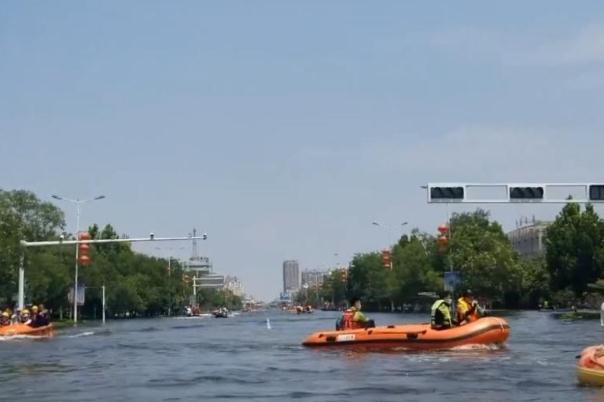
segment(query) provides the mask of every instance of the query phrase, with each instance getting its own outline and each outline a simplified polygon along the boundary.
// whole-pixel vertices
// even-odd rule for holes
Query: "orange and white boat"
[[[29,325],[19,323],[6,326],[0,326],[0,337],[8,337],[18,335],[43,336],[51,336],[53,333],[53,325],[51,324],[39,327],[33,327]]]
[[[604,345],[597,345],[585,348],[581,353],[577,365],[577,378],[580,383],[588,385],[604,386]]]
[[[304,339],[303,345],[311,347],[330,346],[344,346],[376,349],[391,348],[400,348],[416,350],[425,350],[448,349],[464,345],[487,344],[503,344],[509,336],[510,328],[508,324],[504,319],[495,317],[485,317],[465,325],[448,329],[440,330],[432,329],[429,323],[393,325],[362,329],[336,330],[331,330],[315,332]]]

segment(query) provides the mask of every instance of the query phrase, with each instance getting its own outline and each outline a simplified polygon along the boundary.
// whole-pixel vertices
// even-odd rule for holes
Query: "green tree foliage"
[[[0,190],[0,304],[12,304],[15,298],[17,287],[18,269],[23,251],[20,245],[21,239],[30,241],[56,239],[65,225],[63,212],[50,203],[40,201],[33,193],[21,190],[7,191]],[[42,249],[31,249],[27,254],[24,266],[29,267],[39,261],[48,261],[52,260],[61,265],[56,252]],[[41,291],[41,287],[34,277],[37,271],[33,268],[26,270],[26,279],[36,293]],[[53,283],[57,276],[51,276],[44,279],[49,283]]]
[[[453,214],[450,225],[451,229],[450,256],[454,269],[461,273],[464,287],[469,287],[479,295],[488,295],[491,300],[507,304],[518,299],[522,277],[520,264],[516,253],[498,223],[490,221],[488,212],[479,209],[471,213]]]
[[[320,300],[325,304],[329,304],[335,307],[345,306],[347,303],[346,296],[347,298],[347,284],[346,271],[341,269],[334,269],[327,274],[319,291]]]
[[[51,203],[41,201],[33,193],[25,191],[0,191],[0,306],[13,306],[16,302],[18,271],[20,260],[24,255],[26,302],[43,303],[54,312],[71,312],[71,306],[67,298],[70,289],[73,285],[76,247],[72,245],[49,247],[21,248],[20,240],[36,241],[57,240],[63,232],[65,225],[63,212]],[[185,282],[183,269],[177,261],[172,259],[169,270],[167,260],[134,253],[127,242],[126,243],[94,244],[90,249],[91,264],[79,268],[79,283],[86,286],[86,303],[80,310],[84,317],[101,316],[101,286],[106,285],[107,310],[110,316],[117,315],[140,316],[166,314],[169,308],[175,313],[187,305],[193,288]],[[241,300],[228,292],[201,292],[200,299],[208,308],[226,303],[230,308],[239,308]],[[93,239],[119,239],[116,230],[108,224],[101,228],[95,224],[88,229]]]
[[[346,292],[347,297],[355,296],[361,297],[367,310],[385,310],[405,304],[419,302],[425,305],[425,301],[419,297],[419,293],[440,291],[443,287],[443,273],[452,267],[461,273],[464,287],[471,287],[477,294],[510,306],[518,306],[521,301],[525,285],[529,289],[531,298],[537,298],[547,293],[543,286],[547,281],[547,275],[542,264],[527,264],[527,274],[499,224],[490,220],[487,212],[480,210],[470,213],[454,214],[451,220],[452,236],[448,247],[444,250],[439,249],[435,237],[415,230],[410,236],[403,236],[392,249],[393,269],[384,267],[381,256],[378,252],[354,255],[349,271]],[[323,286],[322,296],[326,296],[333,283],[328,277]]]
[[[433,239],[426,238],[416,233],[411,236],[409,240],[400,242],[393,250],[393,264],[394,270],[392,286],[390,290],[391,296],[397,305],[417,300],[419,292],[435,292],[442,289],[442,265],[435,263],[433,266],[432,262],[439,262],[439,260],[430,255],[430,251],[436,251],[427,249],[427,242],[434,242]]]
[[[591,205],[587,205],[584,211],[576,203],[569,203],[562,210],[555,220],[548,228],[546,234],[546,261],[551,280],[551,286],[554,291],[572,290],[576,296],[581,296],[587,289],[587,285],[594,282],[604,274],[604,224]]]
[[[348,290],[347,294],[348,298],[355,297],[360,297],[369,310],[381,310],[390,308],[392,296],[390,283],[391,284],[393,280],[393,274],[391,270],[383,265],[380,253],[375,253],[359,254],[355,255],[350,265],[348,273]]]

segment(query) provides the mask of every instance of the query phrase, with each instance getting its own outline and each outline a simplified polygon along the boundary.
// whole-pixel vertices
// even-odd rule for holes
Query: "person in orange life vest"
[[[461,297],[457,300],[456,311],[456,317],[458,325],[463,325],[475,321],[479,318],[479,309],[477,301],[472,297],[472,291],[468,289],[467,291],[462,292]]]
[[[360,299],[355,297],[351,299],[351,307],[344,311],[343,315],[339,321],[336,325],[336,330],[356,329],[367,328],[371,328],[375,327],[375,321],[369,319],[361,312],[361,308],[362,308]]]

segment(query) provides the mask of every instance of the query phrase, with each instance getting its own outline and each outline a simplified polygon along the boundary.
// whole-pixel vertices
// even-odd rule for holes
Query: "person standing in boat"
[[[361,311],[362,306],[359,298],[355,297],[350,300],[351,307],[345,310],[341,318],[337,324],[336,322],[336,330],[356,329],[367,328],[372,328],[376,326],[374,320],[368,319]]]
[[[475,321],[480,317],[479,312],[479,308],[478,303],[473,297],[472,291],[469,289],[462,292],[461,297],[457,300],[456,309],[456,317],[458,325],[463,325]]]
[[[452,302],[452,298],[449,294],[443,298],[437,299],[433,304],[431,308],[431,328],[439,330],[444,329],[453,328],[453,322],[450,309]]]

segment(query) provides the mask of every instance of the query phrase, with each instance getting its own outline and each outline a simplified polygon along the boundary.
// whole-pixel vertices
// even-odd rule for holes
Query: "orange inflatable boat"
[[[316,332],[310,335],[303,341],[303,345],[311,347],[328,346],[349,346],[375,348],[401,348],[418,350],[437,349],[447,349],[463,345],[486,344],[500,344],[506,341],[509,335],[510,329],[508,324],[504,319],[495,317],[485,317],[465,325],[443,330],[433,330],[428,323],[379,326],[373,328],[345,330],[330,330]]]
[[[596,346],[591,346],[586,348],[582,351],[577,364],[577,378],[580,383],[588,385],[604,386],[604,345],[598,345]]]
[[[0,336],[6,337],[18,335],[44,336],[50,336],[53,332],[53,328],[52,324],[40,327],[34,327],[24,324],[13,324],[6,326],[0,326]]]

